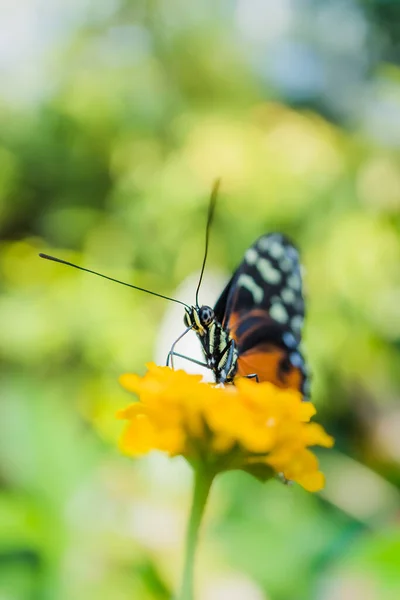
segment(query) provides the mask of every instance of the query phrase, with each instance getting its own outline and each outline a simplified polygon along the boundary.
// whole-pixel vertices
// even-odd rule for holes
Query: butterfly
[[[241,263],[232,276],[213,308],[206,306],[185,308],[185,324],[196,332],[200,340],[207,365],[213,372],[217,383],[232,383],[236,375],[255,378],[258,382],[269,381],[282,388],[295,388],[308,398],[309,379],[306,364],[301,349],[301,332],[305,313],[299,252],[287,237],[279,233],[270,233],[262,236],[247,250]]]
[[[256,379],[260,382],[269,381],[282,388],[294,388],[300,391],[306,399],[309,395],[309,378],[306,364],[301,351],[301,333],[304,316],[304,304],[300,263],[297,248],[281,233],[272,233],[261,236],[246,252],[243,260],[224,289],[214,308],[199,304],[199,292],[204,272],[208,252],[209,236],[220,181],[214,184],[210,200],[207,221],[205,250],[201,272],[197,288],[195,305],[189,305],[176,299],[113,278],[56,257],[41,253],[42,258],[73,267],[120,284],[184,305],[186,330],[175,340],[167,357],[167,366],[175,355],[210,368],[217,383],[233,383],[237,375]],[[180,339],[191,330],[196,333],[200,341],[205,359],[205,364],[178,353],[175,348]]]

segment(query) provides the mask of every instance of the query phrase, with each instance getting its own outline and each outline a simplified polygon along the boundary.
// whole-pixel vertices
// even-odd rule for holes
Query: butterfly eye
[[[199,315],[202,325],[209,325],[214,319],[214,312],[211,307],[207,306],[202,306],[199,311]]]

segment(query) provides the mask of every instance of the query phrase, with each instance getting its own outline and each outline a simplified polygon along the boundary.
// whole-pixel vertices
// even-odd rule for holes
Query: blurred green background
[[[203,251],[206,209],[213,179],[222,178],[202,299],[212,303],[248,246],[263,232],[280,230],[291,236],[302,250],[309,307],[304,339],[313,376],[313,396],[322,422],[337,441],[335,450],[320,454],[328,485],[317,497],[275,482],[263,486],[240,472],[222,476],[213,490],[199,556],[197,586],[200,600],[395,600],[400,595],[400,2],[393,0],[196,0],[58,0],[2,0],[0,18],[0,600],[168,600],[177,584],[190,491],[190,471],[183,462],[154,455],[135,462],[120,456],[116,446],[121,424],[114,419],[115,411],[132,400],[117,384],[122,372],[144,372],[146,361],[165,359],[165,349],[183,328],[181,307],[39,259],[36,253],[46,251],[145,287],[192,302]]]

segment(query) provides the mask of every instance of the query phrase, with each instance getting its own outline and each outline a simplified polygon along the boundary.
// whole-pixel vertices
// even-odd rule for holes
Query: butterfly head
[[[214,322],[215,318],[214,310],[210,307],[206,305],[199,307],[195,307],[185,308],[185,315],[184,319],[187,327],[192,327],[193,330],[201,335],[204,335],[211,324]]]

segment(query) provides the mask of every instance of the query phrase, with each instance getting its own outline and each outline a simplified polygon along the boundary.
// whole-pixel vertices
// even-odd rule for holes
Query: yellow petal
[[[124,374],[119,377],[119,381],[120,385],[128,391],[130,391],[136,393],[138,388],[140,384],[141,379],[138,375],[132,374]]]
[[[316,413],[316,410],[314,405],[310,402],[306,402],[302,401],[299,407],[300,419],[302,421],[308,422]]]
[[[298,477],[296,480],[304,489],[310,492],[315,492],[319,491],[324,488],[325,484],[325,478],[322,472],[318,471],[311,473],[306,473]]]
[[[180,454],[184,451],[185,447],[185,434],[181,429],[177,428],[172,428],[174,429],[169,429],[163,432],[159,432],[157,436],[157,440],[156,444],[158,449],[167,453],[171,456],[175,456]]]
[[[123,409],[118,410],[116,414],[116,418],[123,420],[128,420],[133,418],[140,414],[143,414],[145,411],[145,407],[140,402],[136,402]]]
[[[156,447],[156,434],[153,426],[146,416],[139,416],[131,421],[126,427],[122,435],[120,442],[120,447],[123,453],[133,456],[145,454]]]
[[[331,448],[334,444],[334,438],[326,433],[324,429],[319,424],[315,423],[311,423],[306,426],[304,430],[303,437],[305,445],[310,446],[318,445],[324,447]]]

